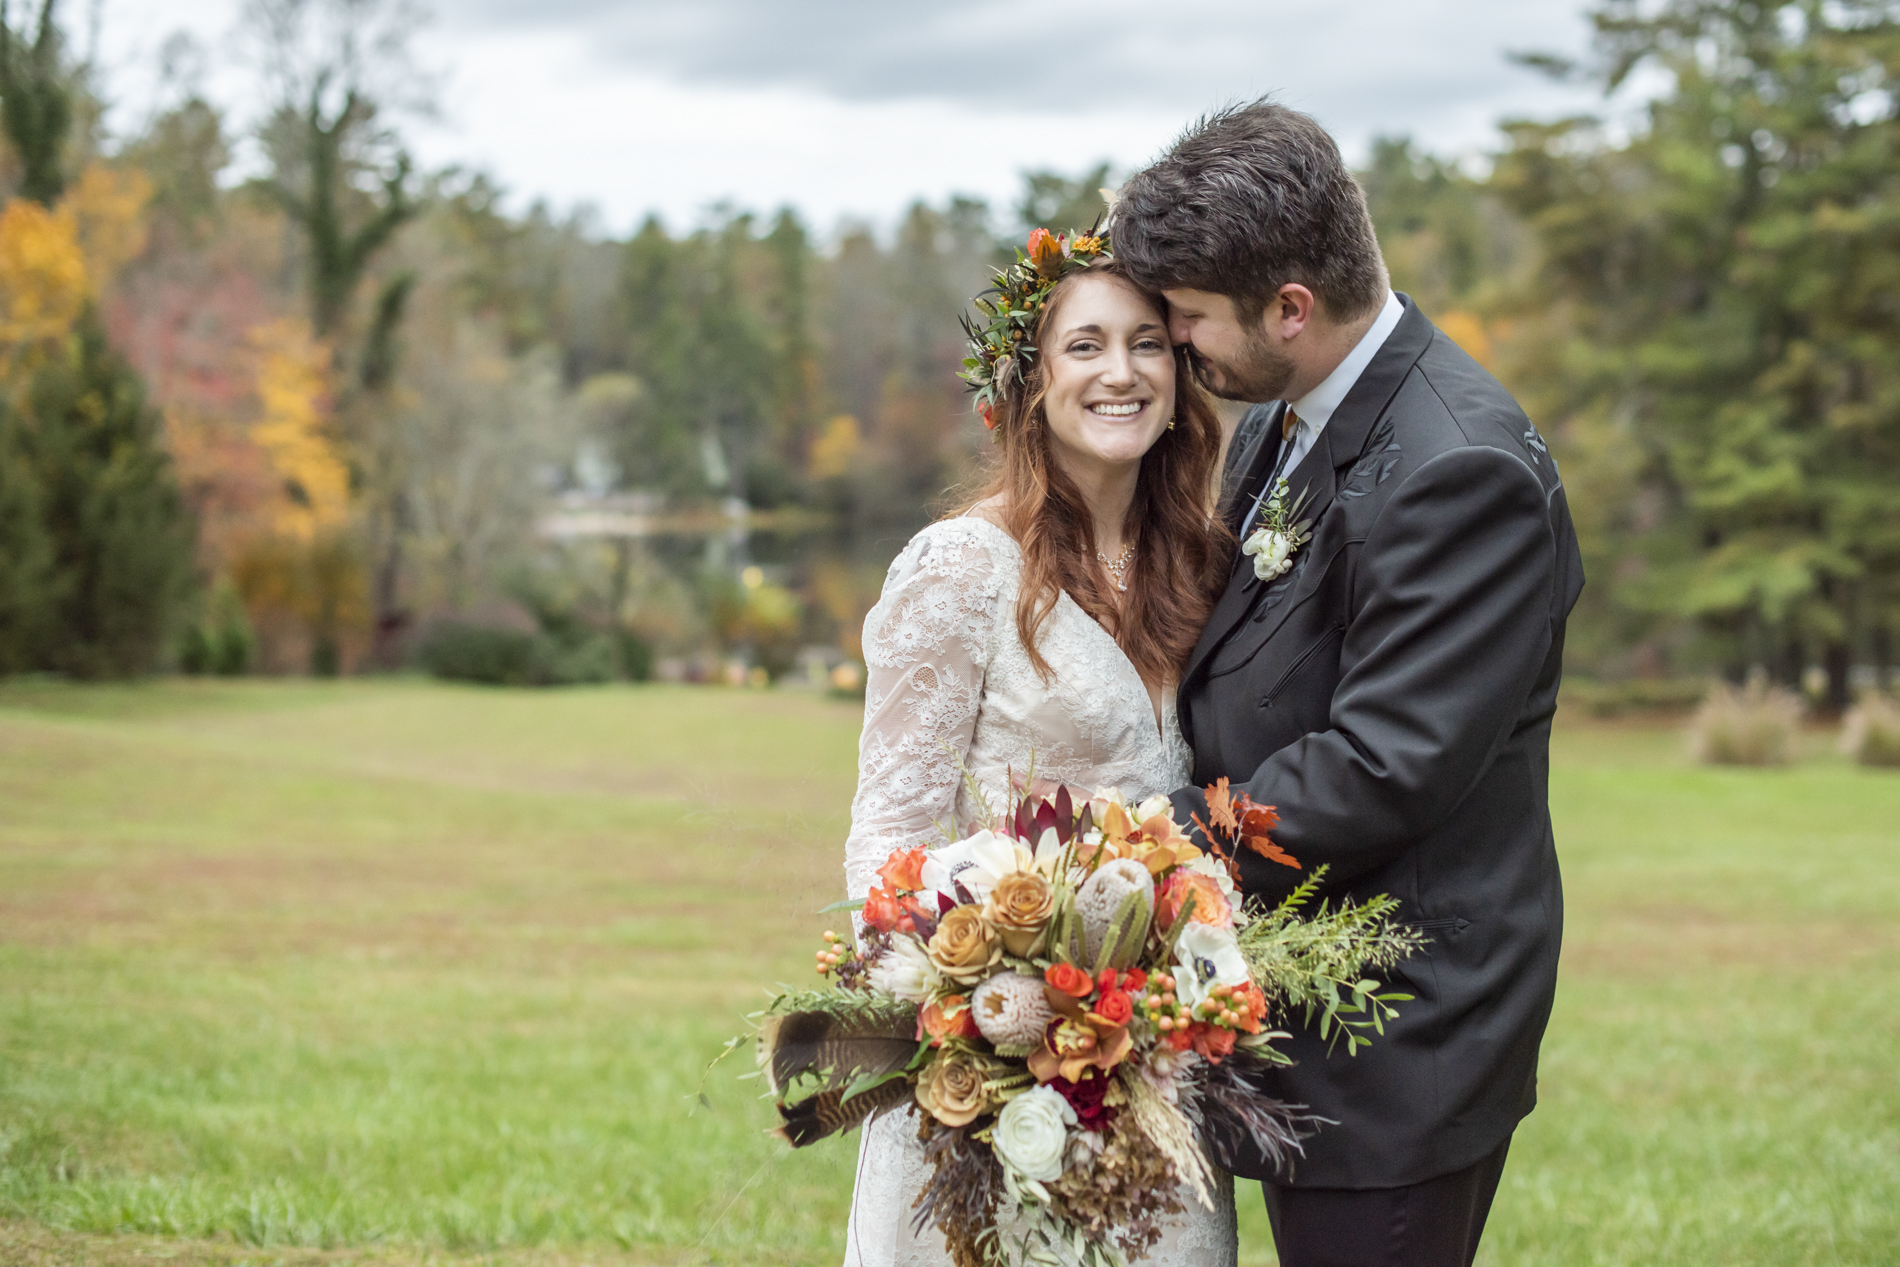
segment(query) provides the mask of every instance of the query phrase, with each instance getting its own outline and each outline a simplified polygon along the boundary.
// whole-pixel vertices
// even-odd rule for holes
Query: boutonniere
[[[1241,547],[1244,554],[1252,556],[1255,576],[1264,581],[1276,580],[1290,570],[1294,554],[1311,539],[1310,520],[1295,520],[1308,501],[1309,489],[1288,504],[1288,480],[1280,478],[1262,509],[1259,525],[1247,538]]]

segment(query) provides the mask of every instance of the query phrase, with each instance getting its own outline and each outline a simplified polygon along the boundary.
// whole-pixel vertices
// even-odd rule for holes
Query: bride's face
[[[1119,469],[1138,463],[1164,430],[1173,413],[1176,363],[1163,314],[1135,289],[1118,278],[1081,276],[1059,299],[1042,332],[1041,343],[1048,379],[1044,409],[1058,460],[1077,475],[1088,469]]]

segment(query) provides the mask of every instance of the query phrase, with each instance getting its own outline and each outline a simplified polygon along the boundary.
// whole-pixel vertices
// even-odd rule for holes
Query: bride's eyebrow
[[[1091,323],[1071,328],[1063,333],[1065,338],[1080,334],[1091,334],[1100,335],[1104,333],[1100,325]],[[1160,331],[1166,328],[1160,324],[1153,322],[1146,322],[1135,327],[1132,333],[1137,334],[1153,331]]]

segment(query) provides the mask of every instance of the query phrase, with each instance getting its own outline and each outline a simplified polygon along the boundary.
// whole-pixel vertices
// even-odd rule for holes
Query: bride
[[[1036,314],[1025,339],[1013,345],[1003,322],[975,335],[998,398],[983,409],[999,443],[994,478],[974,505],[919,532],[895,561],[863,630],[868,683],[858,785],[845,857],[848,891],[863,898],[892,849],[941,844],[982,816],[965,771],[992,807],[1008,804],[1010,780],[1026,773],[1088,788],[1120,787],[1131,799],[1172,791],[1189,781],[1190,755],[1177,724],[1173,686],[1224,578],[1231,542],[1211,508],[1220,424],[1187,370],[1185,348],[1171,347],[1164,299],[1139,288],[1105,255],[1088,264],[1040,231],[1031,248],[1044,281],[1025,298]],[[864,1131],[847,1242],[846,1267],[899,1267],[950,1262],[938,1232],[913,1232],[913,1203],[929,1175],[912,1116],[891,1112]],[[1231,1181],[1224,1181],[1211,1211],[1191,1194],[1151,1259],[1162,1264],[1231,1267],[1237,1254]]]

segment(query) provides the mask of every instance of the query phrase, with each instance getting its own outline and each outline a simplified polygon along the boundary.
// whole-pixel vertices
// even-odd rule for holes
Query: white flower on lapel
[[[1273,581],[1291,570],[1294,553],[1311,538],[1310,521],[1292,522],[1308,500],[1306,491],[1289,506],[1287,502],[1288,480],[1281,478],[1261,510],[1260,525],[1247,538],[1241,547],[1243,553],[1252,557],[1255,576],[1264,581]]]
[[[1295,546],[1287,533],[1263,527],[1252,533],[1242,547],[1243,553],[1253,556],[1255,575],[1264,580],[1273,580],[1290,570]]]

